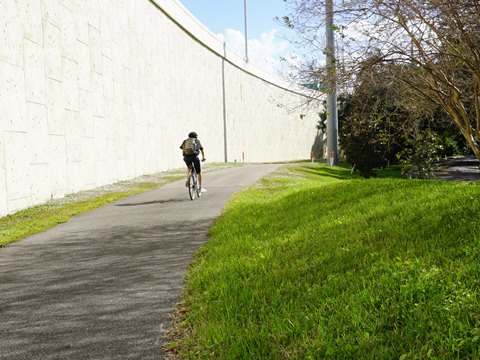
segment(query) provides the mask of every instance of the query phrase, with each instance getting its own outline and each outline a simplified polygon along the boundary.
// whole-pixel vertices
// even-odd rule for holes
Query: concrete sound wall
[[[280,161],[308,158],[317,134],[315,126],[318,119],[316,112],[299,107],[306,98],[278,80],[251,67],[229,51],[176,0],[0,0],[0,216],[71,193],[143,175],[183,166],[179,146],[190,130],[196,131],[205,147],[207,160],[211,162],[242,160],[249,162]]]

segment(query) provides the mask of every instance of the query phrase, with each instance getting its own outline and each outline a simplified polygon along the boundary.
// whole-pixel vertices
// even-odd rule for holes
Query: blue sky
[[[187,9],[214,33],[223,33],[228,29],[232,29],[244,31],[244,0],[181,0],[180,1]],[[280,17],[285,15],[285,6],[283,0],[247,0],[248,37],[259,38],[261,33],[268,32],[275,28],[279,30],[282,27],[275,23],[273,19],[276,15]]]
[[[283,0],[247,0],[247,17],[248,53],[250,62],[266,71],[277,75],[284,71],[280,57],[288,57],[290,53],[294,51],[294,47],[286,38],[293,36],[285,28],[275,22],[274,18],[286,15],[285,4]],[[202,23],[221,39],[226,41],[227,46],[243,57],[245,48],[244,41],[244,0],[179,0],[183,5]]]

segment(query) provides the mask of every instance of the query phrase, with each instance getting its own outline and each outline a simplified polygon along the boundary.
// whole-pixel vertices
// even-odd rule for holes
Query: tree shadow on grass
[[[319,176],[324,177],[341,180],[347,180],[364,179],[358,172],[352,170],[351,164],[346,163],[342,163],[337,166],[329,166],[325,164],[309,165],[304,165],[299,167],[299,172],[305,174],[311,174]],[[375,175],[371,178],[383,178],[381,179],[390,178],[401,179],[406,177],[401,174],[400,166],[391,166],[384,169],[375,169]]]
[[[383,169],[374,169],[375,173],[375,178],[379,178],[384,179],[388,178],[397,179],[408,179],[406,175],[402,174],[401,169],[399,165],[392,165]]]
[[[318,176],[332,178],[342,180],[349,180],[361,178],[358,174],[352,173],[348,167],[348,165],[343,166],[329,166],[322,164],[318,164],[316,165],[304,165],[299,167],[298,170],[301,174],[310,174]]]

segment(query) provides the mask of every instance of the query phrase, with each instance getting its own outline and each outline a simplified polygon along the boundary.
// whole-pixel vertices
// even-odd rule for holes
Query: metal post
[[[244,23],[245,41],[245,63],[248,63],[249,59],[248,58],[248,44],[247,25],[247,0],[244,0]]]
[[[224,57],[222,59],[222,96],[223,116],[223,120],[224,142],[224,160],[226,164],[228,162],[227,151],[227,120],[226,103],[225,74],[225,70],[226,48],[226,44],[224,41],[223,46]]]
[[[327,105],[327,158],[330,165],[338,165],[339,161],[338,150],[338,114],[337,105],[336,82],[336,69],[335,48],[333,16],[333,0],[326,0],[326,61],[328,82]]]

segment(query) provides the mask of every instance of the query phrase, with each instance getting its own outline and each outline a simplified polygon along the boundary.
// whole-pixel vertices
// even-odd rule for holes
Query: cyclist
[[[202,182],[201,165],[200,160],[198,156],[200,152],[202,156],[202,162],[206,160],[203,147],[200,141],[196,132],[190,132],[188,135],[188,139],[185,139],[182,143],[180,147],[182,150],[183,155],[183,159],[186,164],[188,168],[193,165],[198,175],[198,180],[200,188],[202,193],[208,191],[202,187]]]

